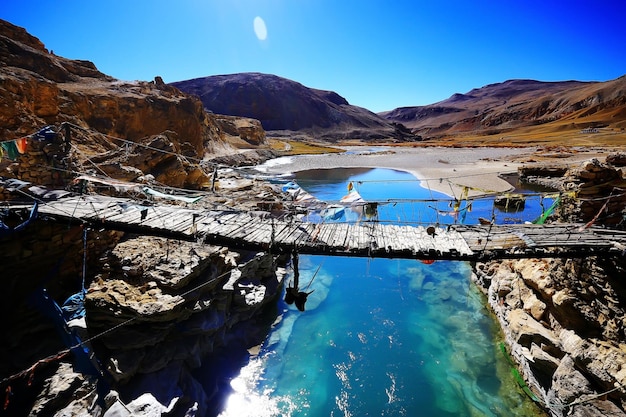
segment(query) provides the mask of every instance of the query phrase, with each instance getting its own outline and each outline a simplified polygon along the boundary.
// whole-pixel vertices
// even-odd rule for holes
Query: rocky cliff
[[[257,158],[241,151],[267,147],[264,132],[258,121],[206,113],[200,101],[156,79],[151,82],[122,82],[100,73],[92,63],[57,57],[23,29],[0,20],[0,131],[5,145],[25,141],[26,147],[13,155],[2,153],[0,187],[1,198],[25,200],[23,212],[10,216],[1,213],[0,254],[5,290],[0,295],[0,307],[5,323],[0,329],[1,346],[0,379],[4,402],[0,415],[109,415],[145,414],[148,409],[159,415],[210,415],[211,402],[223,381],[199,382],[193,370],[227,345],[243,359],[246,347],[260,342],[267,320],[273,320],[271,305],[281,290],[284,259],[262,253],[233,252],[225,248],[130,235],[77,225],[54,226],[36,217],[35,199],[40,204],[70,191],[94,191],[72,181],[80,173],[97,174],[106,179],[201,189],[218,184],[208,200],[208,208],[242,205],[251,192],[271,200],[271,191],[256,181],[229,178],[220,172],[221,183],[213,178],[211,159],[219,157],[219,162],[244,164]],[[148,204],[143,195],[128,204]],[[69,308],[61,319],[59,305]],[[76,344],[78,340],[87,341],[86,350]],[[72,300],[80,299],[84,285],[84,301],[74,304]],[[67,315],[84,307],[85,314]],[[106,192],[120,192],[111,186]],[[13,226],[25,224],[18,232]]]
[[[0,294],[0,309],[6,322],[0,329],[0,355],[11,359],[0,362],[1,389],[6,392],[6,405],[0,415],[100,415],[111,416],[128,409],[140,414],[147,408],[171,415],[211,415],[223,384],[218,374],[198,380],[193,370],[212,361],[213,356],[227,348],[235,366],[247,356],[246,348],[260,343],[275,315],[273,308],[282,288],[285,259],[265,253],[237,252],[225,248],[107,231],[85,225],[54,225],[28,214],[37,212],[30,200],[21,213],[1,217],[3,228],[0,234],[0,258],[6,291]],[[61,161],[73,161],[62,151],[67,150],[62,134],[55,133],[44,139],[31,141],[29,152],[18,156],[12,166],[20,179],[2,179],[0,183],[3,198],[32,196],[41,204],[69,191],[58,189],[54,191],[23,181],[26,177],[35,183],[63,181],[63,177],[54,176],[46,169],[38,170],[33,167],[46,166],[50,152]],[[277,197],[272,188],[263,182],[230,177],[221,172],[217,190],[204,196],[207,209],[240,207],[255,208],[250,193],[267,202]],[[149,202],[126,195],[129,209],[149,209]],[[160,159],[148,158],[133,165],[142,167]],[[29,219],[20,231],[11,229]],[[161,134],[153,140],[169,143]],[[84,349],[77,344],[79,340],[88,341]],[[132,147],[125,159],[133,160]]]
[[[489,303],[502,327],[510,353],[531,390],[527,393],[554,416],[626,416],[626,293],[622,279],[626,271],[626,263],[623,256],[609,258],[591,257],[584,259],[506,260],[475,264],[475,280],[487,295]],[[583,227],[586,223],[623,225],[626,209],[626,196],[622,193],[624,181],[620,168],[595,160],[589,160],[576,167],[560,171],[553,167],[524,167],[521,173],[537,182],[541,178],[565,192],[578,191],[579,198],[566,200],[552,217],[579,222]],[[622,158],[609,157],[614,164]]]
[[[87,141],[74,141],[77,151],[89,156],[119,148],[130,142],[151,142],[150,138],[167,132],[170,151],[198,160],[237,153],[237,149],[266,148],[265,133],[257,121],[223,117],[206,112],[200,100],[164,83],[159,76],[150,82],[140,81],[120,81],[99,72],[93,63],[86,61],[70,60],[53,54],[36,38],[8,22],[0,20],[0,119],[4,121],[0,127],[0,136],[5,141],[32,134],[45,125],[57,125],[66,122],[103,135],[98,142],[91,136]],[[199,182],[193,177],[186,185]]]
[[[93,230],[84,231],[79,227],[53,227],[44,222],[31,225],[27,232],[14,237],[12,244],[2,239],[2,248],[11,247],[12,265],[2,270],[10,275],[11,297],[2,297],[2,311],[6,321],[0,332],[4,341],[0,350],[5,359],[0,368],[5,405],[0,415],[15,416],[81,415],[114,416],[121,410],[131,409],[142,416],[146,407],[154,409],[154,415],[187,415],[213,415],[213,409],[223,394],[215,395],[223,388],[222,373],[202,376],[202,383],[194,373],[199,366],[211,363],[212,357],[227,348],[234,362],[223,364],[223,369],[234,368],[247,357],[246,348],[262,343],[269,326],[276,316],[273,307],[282,287],[284,261],[266,253],[237,253],[225,248]],[[71,304],[70,296],[80,296],[82,267],[87,267],[84,315],[67,316],[67,326],[59,325],[50,300],[54,300],[65,309]],[[84,348],[74,345],[76,340],[87,341]],[[84,266],[80,261],[84,255],[88,261]]]

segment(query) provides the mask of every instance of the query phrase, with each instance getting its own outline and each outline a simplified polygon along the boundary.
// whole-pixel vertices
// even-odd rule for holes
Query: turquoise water
[[[303,313],[281,301],[279,305],[279,317],[259,351],[230,383],[233,390],[220,416],[531,416],[540,414],[529,399],[519,390],[510,374],[508,363],[498,349],[499,336],[497,326],[485,308],[482,296],[470,283],[470,266],[462,262],[441,261],[428,265],[418,261],[308,256],[300,256],[300,287],[312,291]],[[322,200],[337,200],[346,193],[348,181],[363,182],[357,187],[365,199],[411,198],[418,199],[432,196],[430,192],[421,188],[410,175],[401,171],[377,170],[340,170],[299,174],[298,183]],[[384,219],[424,215],[406,205],[399,214],[391,206],[378,213]],[[429,208],[428,212],[437,219],[437,211]]]
[[[347,193],[347,186],[350,181],[365,200],[379,202],[377,220],[401,223],[434,224],[443,225],[459,223],[477,224],[479,218],[493,220],[499,224],[532,221],[553,203],[552,198],[544,198],[536,192],[527,194],[523,211],[504,210],[494,206],[492,197],[476,198],[468,200],[461,195],[451,196],[423,188],[414,176],[406,172],[387,169],[365,169],[346,168],[342,169],[301,171],[297,173],[295,179],[299,185],[323,201],[336,202]],[[524,189],[515,191],[524,192]]]

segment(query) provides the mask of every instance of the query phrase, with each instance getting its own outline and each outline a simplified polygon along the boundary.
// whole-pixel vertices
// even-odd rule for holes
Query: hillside
[[[350,105],[345,98],[334,92],[308,88],[299,83],[275,75],[256,73],[243,73],[239,74],[212,76],[171,83],[176,88],[199,97],[207,110],[216,113],[259,119],[265,131],[271,131],[272,136],[302,136],[331,141],[351,139],[397,141],[413,140],[417,138],[374,113],[360,107]]]
[[[457,138],[468,138],[480,136],[493,136],[508,141],[539,141],[557,136],[564,142],[574,135],[586,135],[586,140],[578,139],[593,145],[595,137],[603,143],[623,141],[626,124],[626,75],[615,80],[604,82],[580,82],[576,81],[548,82],[529,80],[511,80],[474,89],[464,94],[456,94],[445,100],[431,105],[399,108],[379,114],[391,122],[401,123],[426,139]],[[589,138],[589,133],[596,135]]]
[[[153,136],[165,134],[167,150],[193,158],[201,158],[237,153],[236,148],[268,148],[264,133],[258,121],[217,115],[206,112],[200,100],[164,83],[158,75],[153,81],[121,81],[100,72],[92,62],[61,57],[46,49],[43,43],[25,30],[0,19],[0,131],[3,140],[9,140],[32,134],[47,125],[59,126],[62,122],[68,122],[92,132],[108,135],[109,139],[104,141],[76,138],[73,144],[82,155],[94,155],[115,149],[124,144],[110,137],[124,141],[148,143]],[[181,158],[178,165],[187,164]]]

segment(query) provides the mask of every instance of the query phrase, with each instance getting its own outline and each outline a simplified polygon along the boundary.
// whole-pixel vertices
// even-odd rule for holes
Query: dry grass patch
[[[492,135],[470,134],[464,134],[426,140],[422,142],[412,144],[409,146],[435,146],[458,147],[478,147],[482,146],[493,147],[512,147],[545,146],[592,147],[626,147],[626,131],[614,128],[599,128],[595,133],[585,133],[581,128],[567,128],[563,126],[559,128],[553,126],[540,126],[526,127]]]

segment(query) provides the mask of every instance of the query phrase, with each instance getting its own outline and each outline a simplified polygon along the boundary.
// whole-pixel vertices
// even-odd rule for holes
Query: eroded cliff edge
[[[626,349],[625,318],[626,287],[622,281],[625,275],[626,260],[623,254],[612,258],[590,257],[583,259],[536,259],[491,261],[474,265],[474,280],[483,291],[504,332],[507,348],[531,390],[527,393],[554,416],[624,416],[626,407]],[[589,223],[623,226],[626,202],[623,177],[624,155],[611,155],[606,162],[591,160],[573,168],[549,166],[525,167],[520,173],[528,180],[558,187],[563,193],[564,201],[551,218],[579,222],[581,228]],[[567,199],[567,192],[576,191],[578,198]]]
[[[244,252],[156,238],[150,238],[70,224],[58,227],[35,217],[19,234],[9,230],[0,237],[2,272],[5,289],[0,295],[0,309],[5,323],[0,330],[0,352],[5,359],[0,365],[4,403],[0,415],[99,415],[123,411],[206,415],[219,381],[199,383],[192,371],[202,359],[227,346],[236,346],[245,355],[245,347],[256,343],[273,316],[271,308],[282,287],[284,259],[269,254]],[[199,191],[216,188],[205,200],[210,208],[246,206],[251,192],[270,199],[272,190],[257,181],[239,181],[222,172],[216,185],[217,166],[251,164],[272,156],[259,121],[207,113],[199,100],[163,83],[159,76],[153,82],[117,80],[99,72],[92,62],[62,58],[47,50],[41,42],[22,29],[0,19],[0,135],[7,146],[24,140],[28,146],[0,159],[2,200],[22,200],[27,207],[22,218],[2,217],[9,229],[26,219],[35,199],[45,205],[45,200],[70,191],[95,192],[94,186],[73,182],[78,175],[92,175],[104,180],[131,181],[165,191],[183,187]],[[58,305],[74,296],[84,298],[85,318],[68,316],[69,324],[59,323]],[[86,350],[65,339],[71,335],[88,341]],[[148,205],[147,196],[140,193],[131,204]],[[96,191],[115,194],[121,190],[107,186]]]

